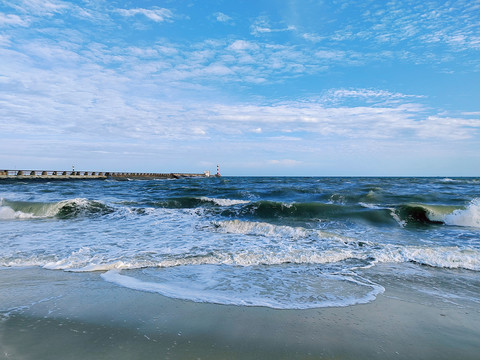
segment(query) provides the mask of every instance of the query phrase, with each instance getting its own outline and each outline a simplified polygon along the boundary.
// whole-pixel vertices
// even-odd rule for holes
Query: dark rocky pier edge
[[[126,172],[71,171],[38,170],[0,170],[0,180],[6,180],[10,179],[15,180],[80,180],[103,180],[108,179],[121,180],[138,179],[142,180],[163,179],[198,178],[202,178],[211,176],[209,171],[205,171],[204,173],[148,173]]]

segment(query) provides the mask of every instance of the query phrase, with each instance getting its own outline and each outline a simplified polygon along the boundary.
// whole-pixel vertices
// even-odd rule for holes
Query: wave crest
[[[447,215],[444,220],[445,224],[449,225],[464,226],[468,226],[480,228],[480,198],[475,198],[477,199],[472,200],[470,204],[464,209],[458,209]]]
[[[424,224],[441,224],[457,226],[464,226],[480,228],[480,198],[474,198],[466,207],[456,206],[413,204],[403,205],[393,210],[392,215],[398,217],[399,221],[402,225],[415,223]]]
[[[200,197],[200,200],[207,202],[210,202],[220,206],[231,206],[250,203],[250,201],[246,200],[228,199],[214,198],[204,197]]]
[[[0,220],[46,218],[51,218],[56,217],[62,219],[67,219],[80,216],[101,215],[107,214],[114,211],[112,208],[101,202],[82,198],[76,198],[53,203],[37,202],[11,201],[4,199],[0,199]]]
[[[386,245],[363,243],[360,247],[355,244],[346,244],[328,249],[314,248],[297,248],[293,246],[266,249],[260,247],[247,251],[241,249],[230,251],[221,251],[217,250],[196,255],[185,253],[167,257],[163,254],[151,255],[143,257],[136,254],[102,254],[91,248],[84,247],[63,256],[49,254],[44,255],[34,254],[26,255],[15,253],[0,258],[0,267],[13,267],[36,266],[51,269],[78,272],[105,271],[116,269],[167,268],[206,265],[217,265],[238,267],[296,265],[320,266],[324,269],[336,269],[336,271],[345,271],[371,267],[378,263],[414,263],[436,268],[457,269],[464,269],[474,271],[480,271],[480,251],[472,248],[452,246],[406,246],[390,244]]]

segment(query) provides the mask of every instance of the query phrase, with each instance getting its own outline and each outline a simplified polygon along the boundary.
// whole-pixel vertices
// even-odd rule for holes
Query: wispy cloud
[[[256,36],[259,35],[269,33],[275,33],[289,31],[295,31],[296,27],[292,25],[289,25],[286,27],[273,28],[270,24],[270,21],[265,17],[259,17],[261,18],[257,18],[250,28],[251,30],[251,34]]]
[[[23,13],[28,13],[33,15],[37,15],[44,16],[44,15],[51,16],[57,13],[60,13],[74,6],[74,5],[69,2],[60,0],[20,0],[13,2],[7,0],[6,3],[13,8]]]
[[[268,163],[272,165],[278,165],[282,166],[293,167],[298,165],[302,163],[302,162],[297,160],[291,159],[282,159],[278,160],[269,160]]]
[[[351,88],[330,90],[318,98],[285,102],[273,102],[269,105],[262,105],[252,102],[245,104],[231,104],[220,101],[189,100],[184,104],[175,100],[177,93],[182,98],[191,96],[185,84],[203,86],[213,94],[220,93],[223,86],[215,89],[210,79],[230,81],[249,81],[248,76],[267,78],[282,72],[289,74],[296,72],[290,65],[298,62],[315,64],[315,58],[288,46],[271,46],[267,44],[242,40],[204,43],[189,47],[166,43],[148,48],[134,47],[97,51],[93,45],[87,50],[74,44],[61,46],[54,41],[42,40],[21,44],[22,52],[9,48],[2,58],[3,76],[0,81],[12,91],[2,94],[0,100],[1,106],[2,130],[11,134],[28,133],[34,129],[37,134],[70,134],[74,136],[90,136],[101,133],[112,137],[186,139],[193,135],[200,136],[217,133],[235,137],[253,132],[270,141],[281,141],[281,133],[289,133],[289,138],[301,138],[307,134],[322,136],[333,136],[345,139],[377,139],[381,138],[442,139],[457,140],[473,138],[478,132],[480,121],[470,118],[477,113],[456,117],[432,113],[420,102],[425,98],[421,95],[405,94],[382,89]],[[247,55],[251,57],[251,63],[242,59]],[[275,69],[275,61],[283,64]],[[272,66],[262,67],[267,62]]]
[[[398,1],[382,2],[345,2],[343,7],[335,7],[337,19],[330,27],[323,27],[323,32],[318,32],[317,26],[309,28],[303,26],[302,31],[298,31],[300,37],[314,44],[320,43],[337,51],[361,47],[365,50],[361,52],[375,52],[378,48],[395,52],[395,57],[417,64],[463,64],[476,71],[480,70],[480,61],[472,61],[471,54],[480,50],[480,27],[479,14],[480,6],[478,1],[459,0],[452,3],[448,2],[437,2],[407,3]],[[329,19],[320,17],[318,21],[322,23]],[[405,50],[403,54],[399,51],[400,47]]]
[[[172,21],[173,15],[172,11],[168,9],[162,8],[147,9],[141,8],[135,8],[131,9],[117,9],[116,11],[123,16],[130,17],[138,15],[142,15],[153,21],[157,22]]]
[[[322,96],[322,101],[334,104],[342,103],[350,99],[363,101],[368,104],[381,103],[390,103],[408,100],[425,98],[425,95],[415,95],[390,92],[390,91],[374,89],[331,89]]]
[[[325,37],[317,35],[318,34],[308,33],[301,34],[303,35],[301,36],[306,40],[316,43],[317,42],[319,42],[325,39]]]
[[[242,40],[235,40],[234,42],[229,45],[228,45],[227,49],[237,51],[256,50],[258,50],[260,46],[253,42]]]
[[[418,124],[416,131],[418,135],[423,138],[439,138],[449,140],[462,140],[471,139],[480,133],[480,117],[477,119],[472,119],[458,118],[435,116],[429,116]]]
[[[384,43],[394,43],[405,42],[410,44],[443,45],[458,51],[479,49],[479,28],[478,17],[479,5],[477,1],[469,1],[461,0],[454,3],[425,2],[414,6],[407,6],[402,2],[392,2],[377,4],[364,12],[362,22],[355,24],[337,33],[338,38],[349,39],[369,39]],[[370,24],[366,29],[360,30],[360,26],[364,26]]]
[[[27,18],[23,18],[17,15],[0,13],[0,26],[21,26],[26,27],[24,26],[29,26],[30,22]]]
[[[221,12],[217,12],[213,14],[217,21],[224,23],[232,23],[233,21],[233,19],[229,16]]]
[[[199,136],[221,134],[228,139],[254,132],[265,141],[284,141],[289,140],[279,133],[288,133],[288,139],[302,139],[307,133],[322,137],[336,137],[340,139],[385,139],[406,138],[419,140],[423,138],[457,140],[473,138],[480,128],[480,120],[469,117],[452,117],[428,113],[426,107],[421,104],[422,97],[375,89],[335,89],[328,92],[328,96],[316,100],[310,99],[263,105],[254,103],[246,104],[232,104],[216,101],[184,100],[188,93],[183,90],[182,101],[175,101],[176,85],[158,81],[156,77],[151,78],[149,68],[140,67],[133,71],[115,70],[103,67],[71,51],[46,42],[28,48],[29,53],[36,58],[41,57],[49,62],[50,67],[42,69],[29,65],[33,60],[18,52],[6,52],[3,61],[3,69],[8,75],[1,78],[3,85],[13,90],[8,93],[2,93],[0,100],[1,108],[0,125],[4,134],[33,133],[49,137],[53,134],[77,138],[86,138],[100,134],[107,138],[165,139],[176,140],[189,139],[192,135]],[[232,69],[211,65],[201,68],[205,76],[207,72],[216,76],[231,76]],[[360,100],[362,104],[348,105],[349,98]],[[159,93],[166,97],[163,101],[158,98]],[[125,58],[126,63],[130,64],[134,60]]]

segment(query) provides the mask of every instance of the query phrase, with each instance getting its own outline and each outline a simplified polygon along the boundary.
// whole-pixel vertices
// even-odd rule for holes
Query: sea
[[[0,272],[15,269],[33,268],[47,271],[97,274],[105,284],[193,302],[286,309],[303,309],[353,306],[372,302],[391,287],[412,289],[438,302],[474,308],[480,305],[480,178],[300,177],[214,177],[165,180],[138,180],[0,181]],[[23,296],[27,300],[29,288],[25,288],[20,295],[16,295],[17,309],[21,309]],[[13,309],[0,301],[4,313]]]

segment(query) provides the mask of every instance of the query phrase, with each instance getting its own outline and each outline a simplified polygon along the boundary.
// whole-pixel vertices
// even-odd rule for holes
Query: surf
[[[76,198],[52,203],[46,202],[11,201],[4,199],[0,199],[0,220],[27,219],[33,219],[50,218],[67,219],[82,216],[101,215],[111,213],[115,210],[112,208],[100,201],[89,200],[84,198]]]
[[[410,204],[400,205],[392,211],[403,225],[421,224],[425,225],[434,224],[440,224],[452,226],[475,227],[480,228],[480,198],[475,198],[466,206],[439,205],[419,204]]]

